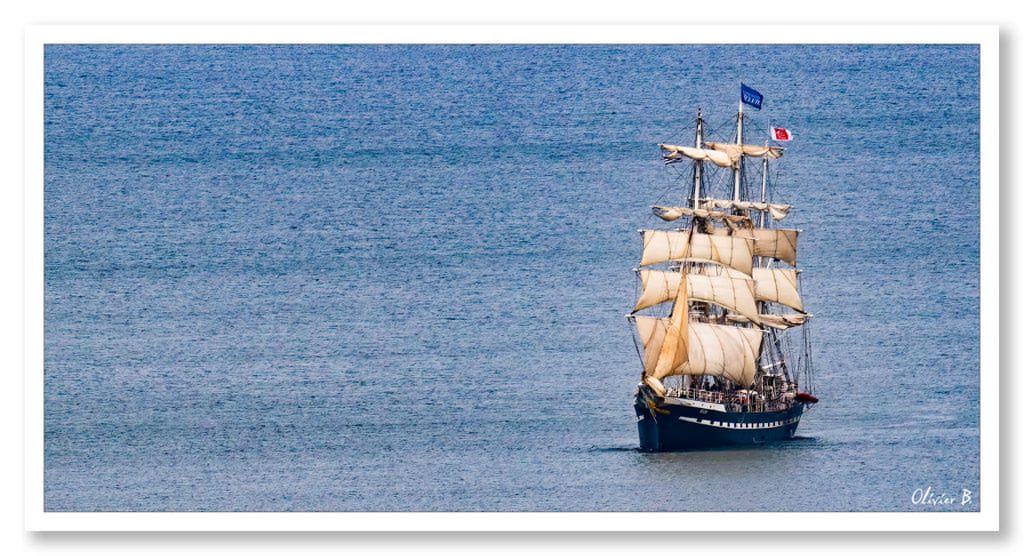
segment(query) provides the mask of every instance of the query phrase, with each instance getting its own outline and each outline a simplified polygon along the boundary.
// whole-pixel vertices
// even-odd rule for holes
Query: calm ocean
[[[53,511],[978,511],[979,483],[979,50],[973,46],[187,46],[50,45],[45,49],[45,510]],[[777,200],[796,205],[786,223],[799,228],[805,302],[811,314],[818,406],[804,416],[796,440],[748,449],[659,454],[639,453],[631,397],[641,371],[624,315],[633,306],[641,227],[657,225],[650,204],[679,202],[687,186],[678,169],[660,164],[657,142],[687,143],[698,105],[717,136],[728,140],[741,79],[766,95],[746,135],[763,142],[769,120],[795,134],[779,167]],[[935,493],[973,492],[971,505],[914,505],[914,490],[929,488]]]

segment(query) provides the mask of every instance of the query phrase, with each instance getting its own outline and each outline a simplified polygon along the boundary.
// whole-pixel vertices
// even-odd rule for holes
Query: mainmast
[[[702,174],[702,162],[695,159],[694,172],[693,209],[699,209],[700,189]],[[699,107],[697,117],[695,143],[695,148],[699,149],[703,149],[703,124],[702,119],[701,110]]]
[[[742,156],[736,161],[734,169],[734,182],[733,201],[740,201],[740,189],[742,169]],[[736,144],[742,146],[743,142],[742,134],[743,130],[743,103],[741,99],[739,103],[737,118],[737,135]]]

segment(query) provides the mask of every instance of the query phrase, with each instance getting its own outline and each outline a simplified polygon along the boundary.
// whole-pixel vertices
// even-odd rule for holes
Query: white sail
[[[734,161],[725,153],[720,151],[690,147],[665,144],[659,144],[659,147],[665,151],[664,158],[668,160],[673,160],[685,156],[694,160],[708,160],[718,166],[723,167],[731,167]]]
[[[801,312],[805,312],[797,286],[797,270],[793,269],[763,268],[753,268],[753,276],[755,283],[755,296],[757,300],[773,302],[781,304]]]
[[[750,275],[752,269],[753,243],[749,236],[727,236],[711,235],[688,231],[643,230],[644,247],[640,265],[645,266],[671,261],[681,261],[691,259],[702,259],[714,261],[731,267]]]
[[[696,274],[687,274],[687,288],[690,299],[716,304],[729,310],[745,316],[755,323],[759,325],[759,316],[753,290],[754,284],[752,280],[733,277],[725,275],[715,276]]]
[[[671,368],[666,365],[658,366],[667,337],[673,336],[672,319],[640,316],[633,316],[640,339],[644,345],[644,373],[659,380],[670,375],[706,375],[722,377],[748,388],[753,382],[762,339],[762,332],[757,329],[693,322],[689,322],[686,327],[686,340],[687,352],[686,361]]]
[[[641,281],[642,291],[633,310],[635,312],[675,299],[682,281],[683,274],[677,271],[666,271],[642,269],[638,271]]]
[[[755,323],[759,323],[759,318],[754,295],[754,282],[748,278],[732,275],[727,272],[720,275],[712,275],[643,269],[639,271],[643,290],[633,312],[639,311],[677,298],[683,275],[686,279],[689,300],[701,301],[718,305],[736,313],[743,315]]]
[[[673,312],[667,323],[667,328],[663,342],[659,349],[652,376],[658,378],[672,374],[674,370],[680,367],[688,361],[689,353],[688,343],[689,339],[689,313],[687,282],[682,280],[675,299]]]
[[[753,210],[770,213],[773,219],[777,221],[785,218],[792,207],[791,205],[785,204],[766,203],[750,201],[740,201],[724,199],[706,199],[701,203],[708,209],[713,209],[717,208],[724,209]]]
[[[797,242],[799,230],[794,229],[762,228],[746,229],[737,234],[743,237],[754,239],[753,255],[772,258],[786,262],[796,267],[796,260]]]

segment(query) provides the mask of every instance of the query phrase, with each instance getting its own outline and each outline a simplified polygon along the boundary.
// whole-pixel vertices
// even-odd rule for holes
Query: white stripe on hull
[[[751,430],[776,428],[788,425],[799,421],[800,417],[796,417],[784,420],[763,423],[749,422],[751,423],[714,421],[687,417],[679,417],[679,420],[701,425],[721,428],[743,430]]]
[[[675,405],[692,407],[725,413],[726,409],[724,404],[705,402],[683,398],[665,397],[662,401],[668,405]]]

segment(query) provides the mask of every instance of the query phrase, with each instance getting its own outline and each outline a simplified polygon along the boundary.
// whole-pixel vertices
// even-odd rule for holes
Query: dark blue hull
[[[711,409],[666,403],[650,403],[654,400],[642,390],[636,395],[635,408],[641,449],[645,451],[669,451],[758,444],[789,439],[794,436],[804,408],[804,404],[796,403],[786,410],[762,412],[724,412]]]

